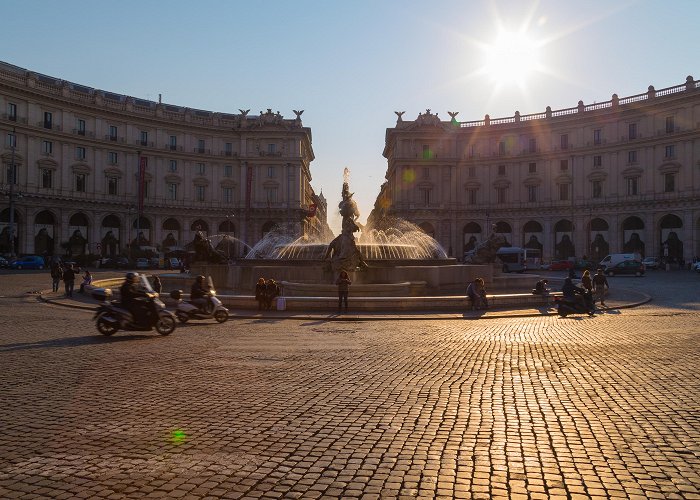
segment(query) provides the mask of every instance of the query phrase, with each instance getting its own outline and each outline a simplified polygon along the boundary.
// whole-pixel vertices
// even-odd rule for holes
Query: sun
[[[493,80],[495,84],[514,83],[522,87],[527,84],[533,74],[541,69],[540,54],[542,44],[528,36],[523,30],[515,31],[509,31],[501,30],[492,43],[482,44],[482,50],[483,62],[480,73]]]

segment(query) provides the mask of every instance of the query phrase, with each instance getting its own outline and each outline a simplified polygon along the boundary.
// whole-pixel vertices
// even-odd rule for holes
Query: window
[[[233,203],[233,189],[230,187],[223,187],[222,190],[222,199],[224,203],[229,203],[229,204]]]
[[[174,183],[167,183],[166,186],[167,198],[170,200],[177,200],[177,198],[178,184]]]
[[[77,147],[76,148],[76,159],[79,160],[85,160],[86,156],[86,151],[85,147],[79,146]]]
[[[205,140],[201,139],[199,139],[198,142],[198,153],[204,153],[205,151]]]
[[[467,203],[470,205],[476,205],[477,201],[477,189],[473,188],[467,190]]]
[[[53,181],[53,170],[45,168],[46,169],[41,169],[41,187],[45,189],[51,189],[53,186],[52,179]]]
[[[169,172],[173,172],[171,173],[177,172],[177,160],[170,160],[169,163],[168,168]]]
[[[81,119],[77,119],[77,131],[78,135],[80,135],[85,136],[86,132],[86,124],[85,120]]]
[[[267,152],[271,154],[275,154],[276,152],[276,144],[272,143],[268,144],[267,145]]]
[[[670,159],[675,158],[675,145],[669,145],[665,147],[665,158]]]
[[[8,133],[6,137],[6,143],[7,147],[14,148],[16,148],[16,135],[12,133]]]
[[[17,165],[15,164],[7,164],[6,175],[6,180],[8,184],[17,184]]]
[[[205,164],[203,163],[196,163],[195,166],[195,171],[197,175],[204,175],[205,173]]]
[[[568,160],[560,160],[560,171],[562,171],[563,172],[568,170]]]
[[[118,163],[118,153],[116,152],[109,152],[108,155],[109,163],[113,165],[117,165]]]
[[[502,176],[506,174],[505,165],[499,165],[498,168],[498,175]]]
[[[430,205],[431,199],[431,193],[432,189],[428,188],[420,188],[420,200],[422,204],[426,206]]]
[[[628,126],[628,136],[629,140],[632,140],[637,138],[637,124],[635,123],[630,123]]]
[[[631,196],[638,195],[639,193],[639,176],[633,176],[635,177],[631,177],[627,178],[627,194]]]
[[[602,165],[602,156],[600,155],[594,155],[593,158],[593,166],[596,167],[601,167]]]
[[[424,167],[422,171],[423,179],[427,180],[428,179],[430,178],[430,171],[428,167]]]
[[[145,146],[149,145],[148,144],[148,132],[146,131],[141,131],[140,134],[140,145]]]
[[[531,173],[536,173],[537,171],[536,163],[533,162],[528,164],[528,173],[533,174]]]
[[[7,107],[7,111],[8,119],[11,121],[17,121],[17,108],[16,104],[12,103],[8,103]]]
[[[117,140],[118,130],[116,126],[110,126],[109,129],[109,140],[114,141],[116,141]]]
[[[266,199],[268,204],[275,203],[277,202],[277,188],[267,188],[265,189],[266,195]]]
[[[469,167],[468,174],[469,177],[471,178],[475,178],[476,174],[476,170],[475,167]]]
[[[602,143],[601,134],[601,129],[597,129],[593,130],[593,139],[594,145],[599,145]]]
[[[430,149],[429,145],[423,145],[422,148],[422,158],[427,160],[432,158],[432,153]]]
[[[276,170],[275,166],[268,166],[267,171],[267,177],[270,178],[275,178],[276,174]]]
[[[528,149],[529,153],[536,153],[537,151],[537,143],[536,139],[532,138],[530,139],[529,140]]]
[[[86,192],[86,174],[76,174],[75,177],[75,191],[80,192]]]
[[[592,198],[601,198],[602,196],[602,182],[599,180],[595,180],[593,181],[592,182]]]
[[[528,186],[528,202],[533,203],[537,201],[537,190],[538,192],[537,186]]]
[[[637,151],[635,150],[628,152],[628,164],[636,164],[637,162]]]
[[[506,145],[505,141],[500,141],[498,145],[498,154],[502,156],[506,154]]]
[[[497,203],[506,203],[506,192],[507,188],[503,187],[498,187],[500,188],[496,188],[497,196]]]
[[[44,128],[51,129],[52,127],[52,113],[50,112],[44,112]]]
[[[195,199],[196,201],[201,202],[205,201],[205,186],[200,185],[196,185],[198,186],[195,186]]]
[[[559,184],[559,198],[561,201],[565,201],[569,200],[569,186],[571,186],[567,183],[562,183],[564,184]]]
[[[664,174],[664,192],[668,192],[667,193],[676,191],[675,190],[675,173],[668,173]]]
[[[674,122],[674,118],[673,116],[670,116],[666,117],[666,133],[672,133],[675,131]]]
[[[560,137],[560,145],[562,150],[568,149],[569,145],[568,138],[568,134],[562,134]]]
[[[118,178],[114,177],[107,177],[107,193],[110,195],[117,195],[118,193]]]
[[[169,149],[172,150],[176,150],[177,148],[177,137],[173,135],[169,136]]]
[[[45,140],[43,141],[42,142],[42,150],[44,154],[51,155],[53,152],[53,146],[51,141],[47,141]]]
[[[232,156],[232,143],[225,143],[225,156]]]

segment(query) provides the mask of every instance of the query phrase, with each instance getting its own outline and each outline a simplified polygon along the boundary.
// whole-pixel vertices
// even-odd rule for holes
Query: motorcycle
[[[184,324],[191,319],[214,319],[219,323],[225,323],[228,319],[229,311],[216,296],[216,292],[210,278],[208,280],[208,293],[206,297],[206,303],[205,310],[200,309],[197,305],[187,302],[182,299],[182,290],[171,291],[170,296],[177,301],[177,305],[175,314],[179,321]]]
[[[569,300],[562,297],[554,297],[554,307],[557,309],[558,313],[561,317],[565,317],[570,314],[588,314],[589,316],[593,316],[595,311],[592,301],[592,297],[589,291],[582,295],[580,300],[577,296],[575,301]]]
[[[153,290],[145,276],[140,276],[140,287],[145,295],[137,300],[143,300],[148,310],[147,323],[137,323],[130,311],[122,307],[120,302],[108,300],[111,296],[111,290],[96,290],[92,296],[104,302],[97,309],[93,318],[96,322],[97,331],[106,336],[111,336],[119,330],[132,331],[151,331],[154,327],[158,333],[164,336],[168,335],[174,331],[176,326],[175,316],[165,309],[165,304],[158,298],[158,294]]]

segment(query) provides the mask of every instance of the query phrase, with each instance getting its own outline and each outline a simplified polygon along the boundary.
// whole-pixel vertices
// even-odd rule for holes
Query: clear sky
[[[0,0],[0,59],[31,70],[100,89],[156,101],[160,92],[165,103],[228,113],[250,108],[252,115],[269,108],[293,119],[293,109],[304,109],[303,124],[312,128],[315,159],[311,166],[314,189],[328,198],[330,216],[337,212],[344,166],[350,169],[350,186],[360,207],[362,222],[369,214],[386,172],[386,160],[382,157],[385,129],[396,124],[395,111],[405,111],[404,120],[411,120],[428,108],[447,121],[447,111],[459,111],[459,121],[512,116],[517,109],[524,114],[575,106],[580,99],[586,104],[644,92],[650,84],[659,89],[682,83],[688,74],[700,79],[700,1],[602,0],[575,1],[561,0],[195,0],[89,0]],[[333,215],[328,222],[337,233],[340,219]]]

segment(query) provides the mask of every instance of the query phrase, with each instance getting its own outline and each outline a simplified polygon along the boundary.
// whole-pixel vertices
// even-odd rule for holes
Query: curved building
[[[85,253],[109,256],[126,253],[130,242],[162,252],[178,250],[191,241],[197,230],[209,235],[228,234],[241,241],[225,250],[234,258],[246,252],[244,243],[252,246],[275,225],[293,228],[299,235],[327,232],[325,199],[316,195],[311,187],[310,163],[314,158],[310,128],[302,126],[300,110],[292,120],[268,109],[252,116],[247,109],[235,114],[206,111],[150,101],[98,90],[0,63],[0,130],[2,134],[0,193],[0,254],[80,255]]]
[[[609,101],[563,109],[528,115],[516,114],[512,117],[458,123],[455,112],[448,112],[453,120],[444,121],[427,109],[413,121],[404,121],[399,111],[396,127],[387,129],[384,155],[388,161],[386,180],[376,201],[372,217],[392,214],[415,222],[438,240],[451,255],[460,258],[493,231],[503,234],[512,245],[540,248],[544,259],[564,259],[575,256],[598,260],[610,252],[638,252],[646,256],[665,257],[671,262],[687,261],[700,254],[700,82],[689,76],[684,84],[660,90],[649,87],[647,92],[624,98],[613,95]]]

